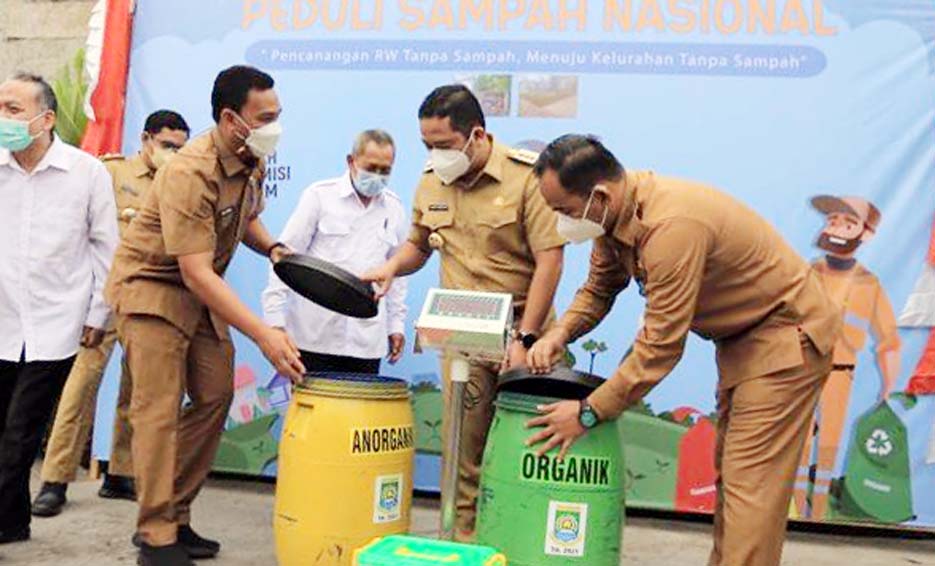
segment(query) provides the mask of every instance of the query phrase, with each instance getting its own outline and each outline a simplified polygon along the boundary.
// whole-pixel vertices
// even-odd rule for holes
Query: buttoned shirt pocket
[[[236,240],[237,230],[240,218],[239,209],[237,205],[221,206],[215,216],[215,227],[218,238],[219,247],[226,247],[225,244]]]
[[[38,206],[46,206],[51,209],[50,213],[36,214],[32,215],[33,224],[32,229],[33,234],[43,234],[33,243],[34,248],[30,250],[30,257],[38,262],[50,260],[46,267],[53,269],[62,268],[66,276],[72,265],[71,256],[74,252],[74,242],[81,239],[87,229],[89,220],[87,208],[74,206],[74,202],[62,199],[60,203],[56,202]]]
[[[454,213],[450,209],[440,210],[436,210],[430,207],[426,210],[423,210],[419,224],[422,227],[427,230],[428,246],[433,249],[437,249],[444,251],[453,240],[457,240],[458,235],[454,232]]]
[[[393,249],[399,245],[399,238],[396,232],[390,226],[379,229],[378,237],[379,243],[378,250],[380,257],[385,259]]]
[[[485,213],[478,218],[480,240],[483,244],[485,254],[492,257],[502,253],[508,253],[518,249],[522,242],[518,217],[518,210],[514,208],[504,208],[502,209],[495,209]]]
[[[333,218],[323,218],[318,224],[313,244],[314,255],[330,262],[341,262],[347,259],[353,251],[349,243],[351,228],[348,222]]]

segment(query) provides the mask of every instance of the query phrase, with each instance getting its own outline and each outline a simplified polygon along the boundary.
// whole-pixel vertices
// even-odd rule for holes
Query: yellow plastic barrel
[[[274,533],[279,566],[351,566],[354,551],[375,538],[408,532],[410,518],[414,449],[413,418],[408,387],[402,380],[369,375],[347,374],[310,374],[304,384],[297,387],[287,414],[280,445],[274,517]]]

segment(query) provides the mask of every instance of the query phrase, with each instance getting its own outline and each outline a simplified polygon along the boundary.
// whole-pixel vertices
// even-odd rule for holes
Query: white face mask
[[[475,129],[470,134],[467,142],[463,148],[459,149],[432,149],[430,152],[430,158],[434,172],[444,184],[449,185],[465,174],[470,168],[470,159],[466,153],[466,151],[473,141],[473,137]]]
[[[556,227],[559,234],[571,243],[578,244],[603,236],[605,232],[603,225],[607,217],[608,210],[605,205],[604,213],[600,223],[592,221],[587,218],[589,210],[593,201],[595,190],[592,190],[581,218],[574,218],[562,213],[556,213],[558,218]]]
[[[382,193],[388,185],[389,179],[389,175],[384,175],[375,173],[360,169],[358,169],[358,172],[354,179],[354,187],[361,196],[371,198],[375,197]]]
[[[253,156],[259,159],[263,159],[275,152],[278,143],[283,131],[282,127],[278,120],[267,124],[258,128],[251,128],[244,119],[237,114],[234,115],[247,127],[250,128],[250,133],[244,140],[245,145],[249,149]]]

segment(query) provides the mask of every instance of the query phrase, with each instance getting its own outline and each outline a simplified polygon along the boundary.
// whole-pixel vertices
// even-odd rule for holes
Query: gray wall
[[[87,25],[91,9],[96,2],[92,0],[0,0],[0,77],[5,77],[18,69],[38,73],[50,79],[58,73],[61,67],[71,61],[76,51],[85,44],[87,33]]]

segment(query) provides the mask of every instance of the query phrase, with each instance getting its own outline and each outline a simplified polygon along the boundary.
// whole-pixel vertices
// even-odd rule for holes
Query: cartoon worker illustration
[[[900,342],[896,319],[890,302],[878,279],[854,258],[857,250],[874,235],[881,220],[881,213],[873,204],[863,198],[851,196],[838,197],[823,195],[811,199],[812,206],[826,216],[826,223],[819,236],[817,246],[827,254],[813,263],[832,298],[844,311],[844,330],[834,349],[833,368],[822,394],[813,424],[818,430],[806,443],[796,482],[795,503],[801,517],[821,520],[827,516],[830,487],[837,454],[844,428],[858,354],[866,345],[868,333],[872,335],[881,382],[880,399],[886,399],[899,373]],[[813,481],[809,473],[816,443],[815,473]]]

